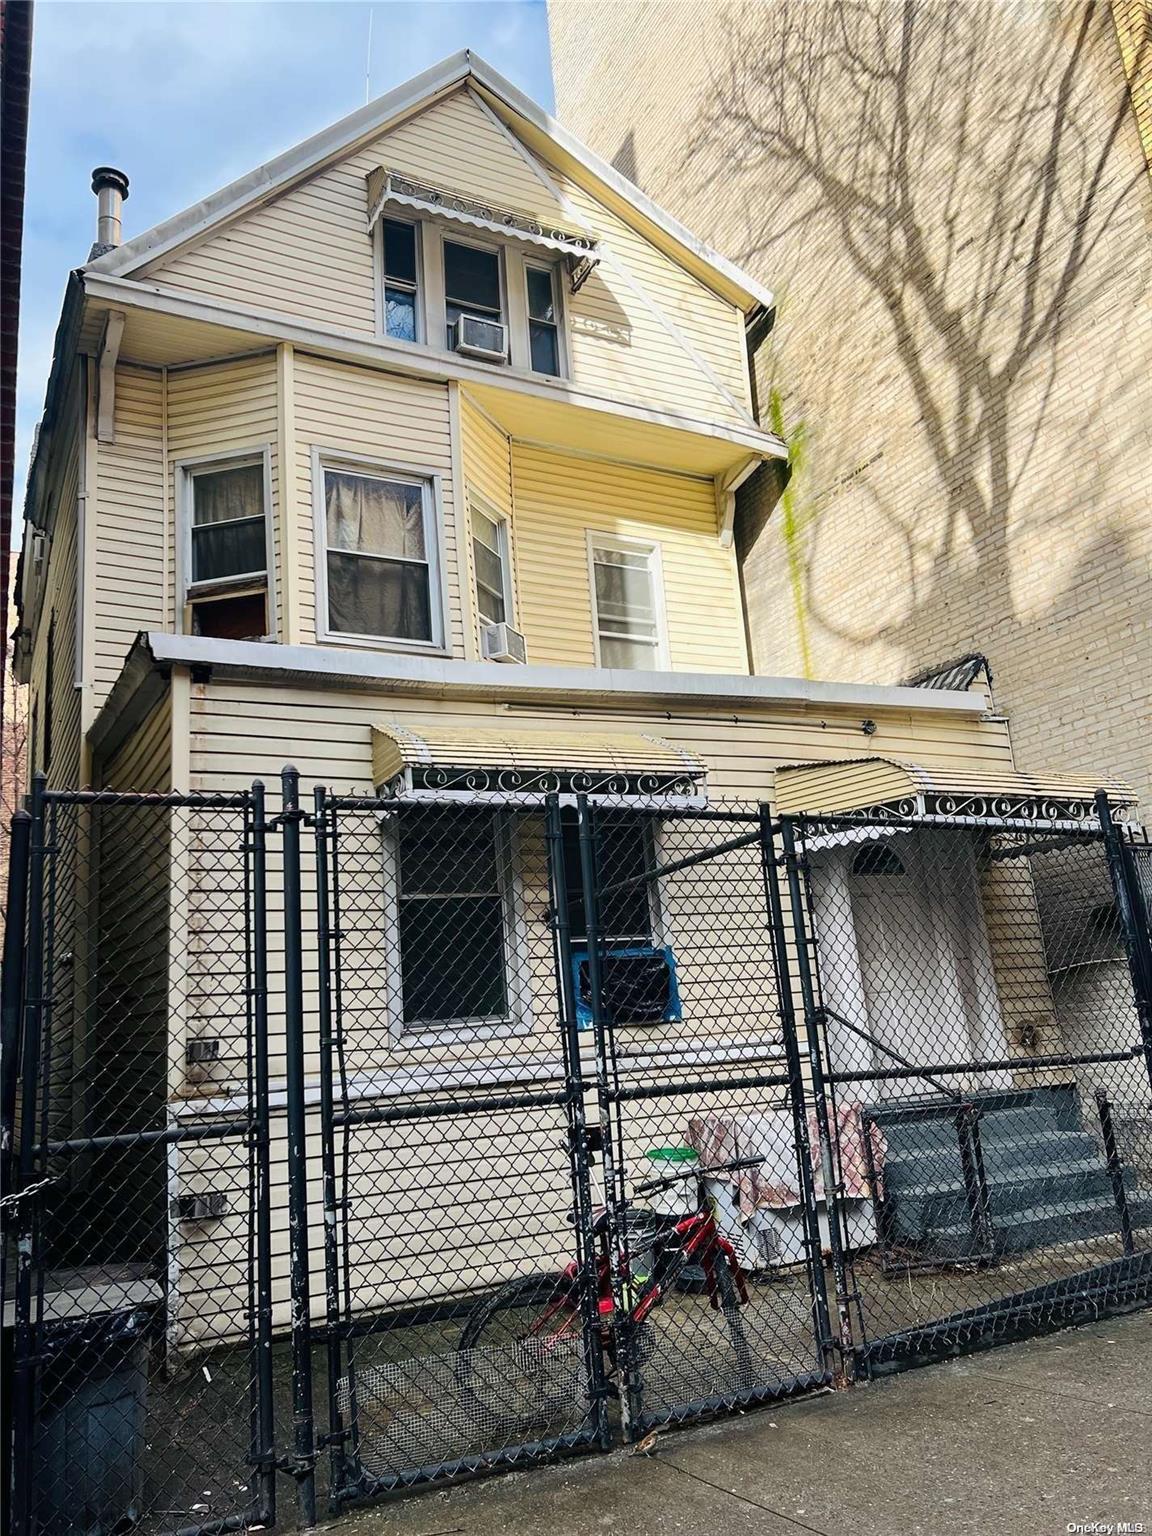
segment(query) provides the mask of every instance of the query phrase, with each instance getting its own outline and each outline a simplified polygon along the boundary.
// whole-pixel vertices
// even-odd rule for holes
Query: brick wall
[[[1152,629],[1149,618],[1152,563],[1152,191],[1137,112],[1147,108],[1148,0],[1089,5],[1019,0],[854,4],[806,0],[739,5],[717,0],[549,0],[558,116],[710,242],[757,274],[779,297],[775,323],[755,358],[759,407],[796,448],[788,492],[764,476],[742,496],[739,530],[756,670],[887,683],[974,648],[990,656],[998,706],[1010,713],[1018,762],[1025,767],[1106,769],[1135,781],[1152,809]]]

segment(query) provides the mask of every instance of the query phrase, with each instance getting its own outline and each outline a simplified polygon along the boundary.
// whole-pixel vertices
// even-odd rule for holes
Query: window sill
[[[451,659],[453,654],[450,648],[442,645],[379,637],[363,637],[329,633],[317,630],[317,644],[356,650],[367,650]]]
[[[567,388],[572,381],[568,374],[555,375],[522,368],[509,361],[500,362],[473,356],[448,347],[438,348],[424,341],[413,341],[388,335],[387,331],[377,330],[377,340],[385,344],[410,349],[416,354],[435,362],[447,360],[458,361],[499,372],[510,377],[539,385]]]

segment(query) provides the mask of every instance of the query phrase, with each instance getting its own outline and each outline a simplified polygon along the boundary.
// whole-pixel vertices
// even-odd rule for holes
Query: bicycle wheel
[[[559,1272],[521,1277],[506,1284],[478,1304],[463,1324],[458,1345],[456,1377],[473,1412],[492,1429],[510,1435],[563,1421],[581,1422],[587,1407],[587,1387],[578,1294],[569,1275]]]
[[[756,1383],[756,1370],[744,1323],[743,1308],[733,1272],[725,1256],[718,1253],[715,1260],[715,1281],[718,1301],[724,1315],[735,1358],[739,1388],[752,1388]]]

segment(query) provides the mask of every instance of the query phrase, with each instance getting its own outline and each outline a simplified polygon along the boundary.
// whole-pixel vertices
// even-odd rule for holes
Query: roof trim
[[[404,117],[411,116],[469,80],[548,137],[584,170],[594,183],[600,183],[628,203],[645,222],[672,243],[713,270],[719,290],[747,312],[774,306],[772,292],[712,249],[556,122],[553,118],[470,49],[451,56],[248,173],[213,194],[90,262],[83,270],[108,275],[129,276],[177,248],[274,197],[327,162],[376,137]]]
[[[274,683],[310,680],[318,686],[379,688],[386,691],[442,698],[477,697],[527,702],[560,702],[571,707],[597,702],[616,704],[635,700],[675,705],[823,707],[837,705],[870,713],[880,709],[979,716],[984,713],[981,699],[966,693],[813,681],[797,678],[678,672],[648,672],[576,667],[510,666],[334,647],[223,640],[142,631],[126,663],[125,671],[140,665],[207,667],[214,671],[248,676]]]

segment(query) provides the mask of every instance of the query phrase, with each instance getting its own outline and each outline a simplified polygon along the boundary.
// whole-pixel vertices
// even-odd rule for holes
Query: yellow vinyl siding
[[[516,516],[515,531],[522,625],[531,663],[591,667],[595,662],[588,553],[588,531],[645,540],[660,546],[670,667],[674,670],[747,673],[737,567],[733,551],[721,548],[717,535],[713,482],[557,454],[515,443],[513,457]]]
[[[509,574],[513,600],[508,622],[522,629],[523,620],[519,595],[518,561],[512,476],[511,444],[507,436],[461,390],[459,419],[461,438],[461,462],[467,493],[477,492],[495,511],[503,514],[507,522]],[[461,581],[466,585],[466,611],[474,615],[475,571],[469,523],[462,563]],[[470,503],[466,503],[466,515],[470,518]]]
[[[368,369],[332,363],[298,352],[295,365],[296,441],[296,526],[302,634],[311,640],[317,636],[313,456],[315,447],[352,458],[361,457],[412,472],[430,472],[440,476],[441,564],[449,605],[449,645],[454,654],[460,654],[463,638],[458,564],[448,385],[393,376]]]
[[[716,382],[748,412],[751,408],[744,348],[743,318],[737,310],[664,255],[572,181],[550,172],[581,219],[597,231],[605,245],[607,256],[576,295],[567,294],[574,377],[586,388],[655,404],[665,404],[688,413],[730,422],[746,422]],[[653,314],[650,305],[658,309],[684,338],[713,375],[713,379]]]
[[[163,375],[157,371],[122,365],[116,369],[115,441],[96,444],[96,477],[93,525],[95,529],[95,590],[89,595],[94,607],[93,701],[97,710],[117,678],[138,631],[165,625],[164,563],[166,542],[162,443]]]
[[[168,372],[168,484],[170,531],[174,555],[170,561],[168,611],[174,613],[178,542],[183,539],[183,530],[178,527],[174,465],[181,460],[270,449],[271,462],[273,550],[272,584],[278,608],[283,579],[281,547],[276,362],[272,353],[224,364]]]
[[[459,89],[380,138],[190,248],[158,261],[147,273],[163,283],[365,337],[379,335],[376,263],[366,224],[366,176],[381,165],[567,226],[575,220],[605,239],[607,257],[577,295],[565,290],[574,382],[593,391],[724,422],[747,424],[725,394],[651,312],[654,304],[680,329],[730,394],[748,406],[742,318],[737,310],[677,265],[571,181],[561,183],[568,207],[551,188],[561,180],[512,143],[467,90]]]

